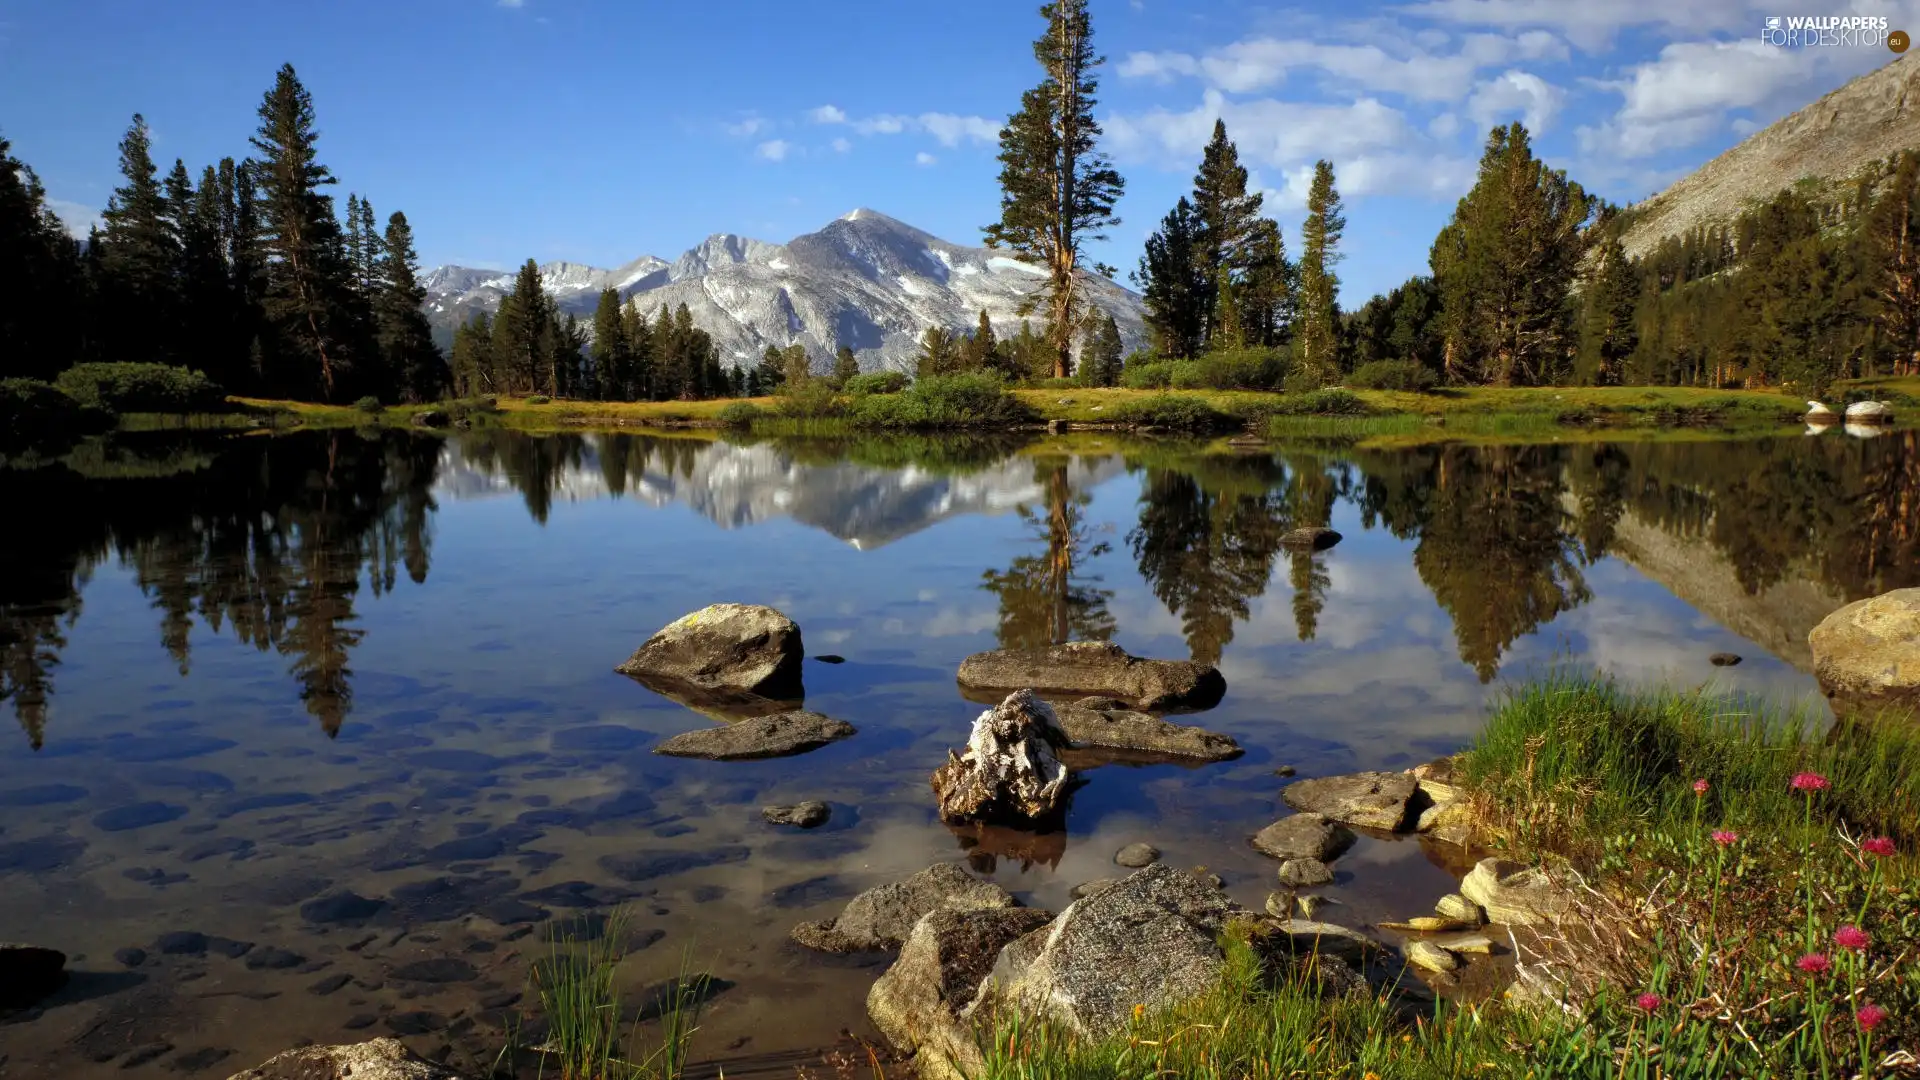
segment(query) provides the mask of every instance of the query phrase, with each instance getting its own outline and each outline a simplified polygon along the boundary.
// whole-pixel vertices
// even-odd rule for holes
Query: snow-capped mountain
[[[648,255],[613,271],[557,262],[542,268],[546,286],[563,310],[590,317],[602,289],[612,287],[650,312],[686,303],[696,324],[712,334],[724,363],[755,363],[768,345],[804,344],[819,366],[827,365],[840,344],[854,348],[864,370],[911,367],[919,338],[930,325],[971,330],[984,308],[1000,338],[1019,332],[1021,301],[1039,285],[1045,271],[989,249],[952,244],[874,210],[858,209],[818,230],[780,245],[729,234],[716,234],[670,263]],[[428,315],[444,336],[478,310],[493,311],[513,283],[513,272],[446,266],[426,276]],[[1093,303],[1114,315],[1128,349],[1145,343],[1140,297],[1109,281],[1095,278],[1092,285]]]

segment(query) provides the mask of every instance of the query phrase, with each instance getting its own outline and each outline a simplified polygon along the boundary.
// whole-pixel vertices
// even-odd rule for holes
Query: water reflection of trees
[[[190,671],[195,622],[258,648],[287,656],[305,708],[331,735],[352,709],[351,651],[361,640],[354,604],[362,584],[378,595],[393,588],[401,568],[417,584],[427,576],[440,440],[395,433],[372,437],[336,433],[228,440],[181,472],[93,469],[84,461],[33,470],[0,470],[0,502],[36,514],[33,528],[8,530],[0,595],[0,700],[9,701],[34,747],[40,747],[65,632],[81,616],[80,591],[95,569],[113,558],[129,569],[156,614],[159,640],[183,675]]]
[[[1084,508],[1090,501],[1090,494],[1072,489],[1067,458],[1038,458],[1034,474],[1044,493],[1043,512],[1021,504],[1016,513],[1034,530],[1043,550],[1017,557],[1005,571],[989,570],[983,574],[983,588],[995,594],[999,601],[998,640],[1002,648],[1037,648],[1074,640],[1107,640],[1115,633],[1116,623],[1107,606],[1113,591],[1099,587],[1100,577],[1085,572],[1084,563],[1109,551],[1111,544],[1094,540],[1084,518]]]

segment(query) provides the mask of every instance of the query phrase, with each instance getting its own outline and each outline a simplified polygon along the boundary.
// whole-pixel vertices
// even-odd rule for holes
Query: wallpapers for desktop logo
[[[1764,20],[1761,42],[1778,47],[1886,47],[1896,53],[1903,53],[1910,44],[1910,37],[1905,30],[1892,30],[1885,16],[1767,16]]]

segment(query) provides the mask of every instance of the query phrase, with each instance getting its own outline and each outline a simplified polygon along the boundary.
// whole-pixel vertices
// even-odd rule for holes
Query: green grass
[[[536,961],[532,974],[546,1039],[532,1051],[542,1054],[540,1074],[553,1067],[559,1080],[680,1080],[689,1061],[690,1047],[707,994],[708,976],[692,973],[691,953],[683,954],[680,974],[668,984],[657,1003],[658,1029],[649,1048],[642,1044],[639,1019],[628,1022],[618,985],[618,968],[624,957],[632,923],[626,909],[617,909],[608,917],[599,934],[585,941],[565,930],[552,937],[547,956]],[[512,1061],[516,1047],[511,1041],[496,1066]]]

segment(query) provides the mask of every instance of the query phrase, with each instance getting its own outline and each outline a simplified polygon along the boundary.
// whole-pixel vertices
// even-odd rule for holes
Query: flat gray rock
[[[671,738],[653,751],[657,754],[717,760],[743,760],[779,757],[806,752],[855,734],[856,730],[851,724],[808,711],[792,711],[685,733]]]
[[[1461,882],[1460,894],[1480,906],[1489,922],[1507,925],[1533,925],[1558,921],[1572,912],[1574,899],[1573,894],[1552,880],[1544,871],[1519,862],[1490,857],[1481,861]]]
[[[1334,878],[1331,868],[1319,860],[1310,858],[1296,858],[1283,861],[1279,867],[1278,876],[1280,883],[1284,886],[1295,888],[1310,888],[1331,884]]]
[[[1148,714],[1124,708],[1126,703],[1104,698],[1090,698],[1054,706],[1058,721],[1076,749],[1119,751],[1123,753],[1207,762],[1230,760],[1245,753],[1233,738],[1195,726],[1175,724]]]
[[[824,801],[810,800],[795,805],[762,807],[761,814],[764,820],[773,824],[790,825],[802,828],[813,828],[828,822],[832,809]]]
[[[907,878],[866,891],[849,902],[836,919],[798,924],[790,934],[797,943],[819,950],[833,953],[897,950],[917,923],[934,910],[976,910],[1018,907],[1012,895],[998,885],[976,879],[957,863],[940,863]]]
[[[1225,681],[1214,667],[1190,661],[1167,661],[1136,658],[1110,642],[1075,642],[1041,649],[988,651],[968,656],[961,664],[957,678],[963,690],[991,695],[1026,688],[1047,695],[1099,695],[1117,699],[1138,710],[1207,709],[1218,703],[1225,693]]]
[[[1123,867],[1140,868],[1156,863],[1161,857],[1161,852],[1153,846],[1142,842],[1127,845],[1119,850],[1114,857],[1115,863]]]
[[[418,1057],[396,1038],[379,1038],[366,1043],[330,1046],[310,1046],[285,1052],[252,1069],[234,1075],[228,1080],[463,1080],[462,1074]]]
[[[1301,812],[1282,819],[1260,830],[1252,839],[1252,846],[1262,853],[1278,859],[1309,859],[1328,861],[1336,858],[1350,848],[1357,838],[1352,831],[1318,813]]]
[[[1283,801],[1297,810],[1318,813],[1331,820],[1358,827],[1393,832],[1407,828],[1410,802],[1418,788],[1418,781],[1408,774],[1389,772],[1364,772],[1348,775],[1298,780],[1282,790]]]
[[[866,1005],[873,1023],[897,1050],[914,1056],[915,1074],[925,1080],[963,1080],[981,1067],[978,1044],[970,1027],[959,1016],[976,999],[980,985],[1005,945],[1046,925],[1054,916],[1048,911],[1023,908],[964,910],[939,909],[929,913],[915,924],[894,964],[873,984]]]
[[[704,690],[742,692],[772,698],[797,697],[801,690],[801,673],[804,651],[800,630],[787,616],[770,607],[722,602],[685,615],[654,634],[616,671],[636,678],[669,681]]]

